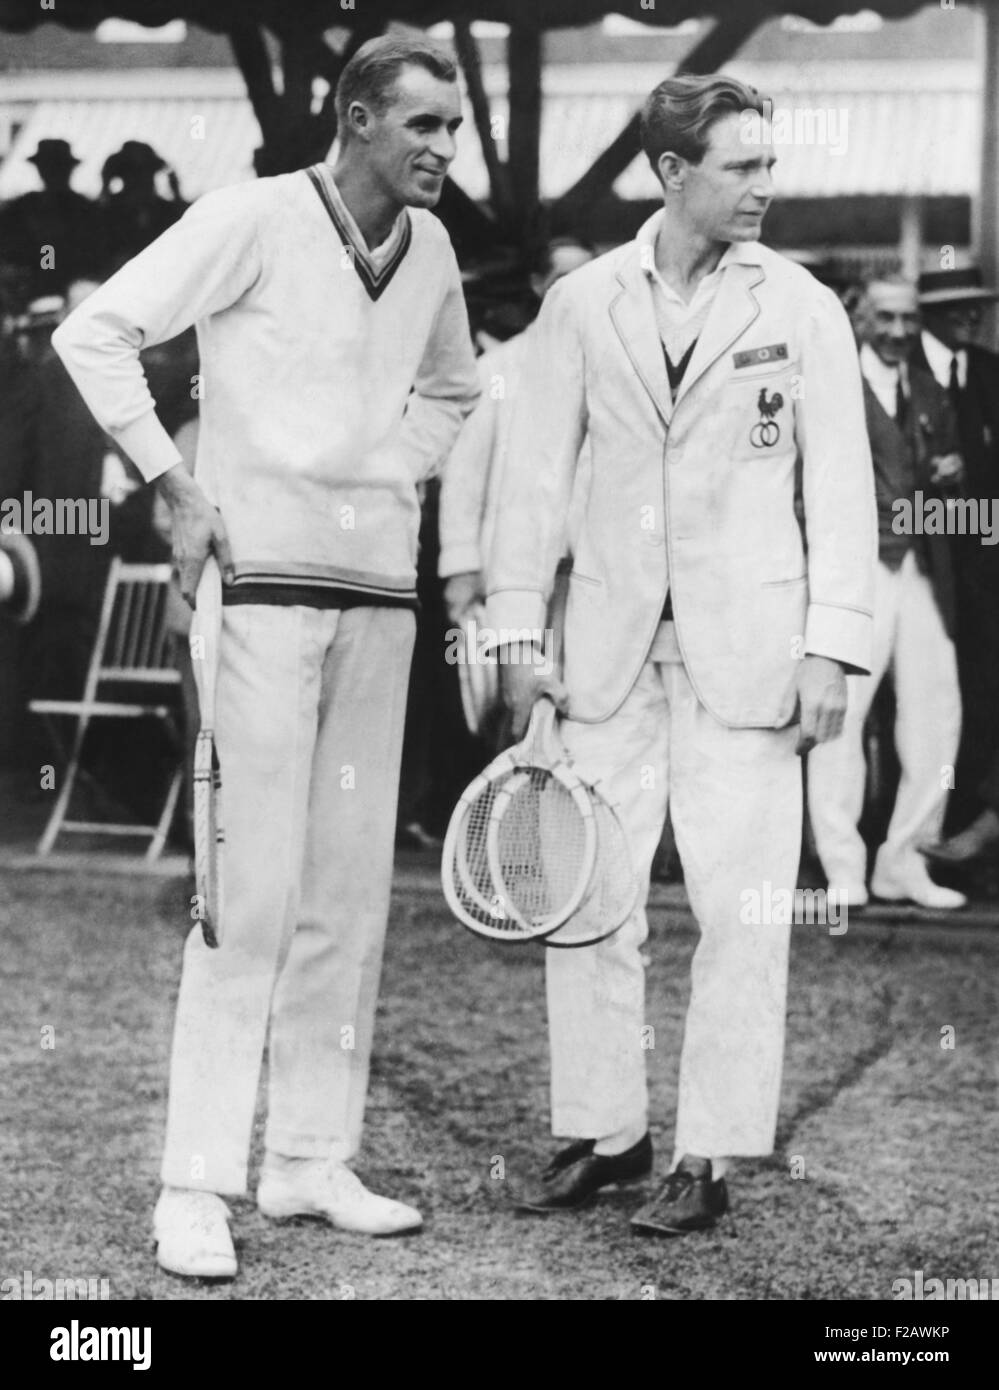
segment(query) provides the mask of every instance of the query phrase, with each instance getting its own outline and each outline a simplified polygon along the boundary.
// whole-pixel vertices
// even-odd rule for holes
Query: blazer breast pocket
[[[746,372],[744,376],[737,372],[727,380],[719,393],[731,457],[748,460],[765,460],[785,451],[794,436],[794,392],[796,380],[792,364],[778,370]]]

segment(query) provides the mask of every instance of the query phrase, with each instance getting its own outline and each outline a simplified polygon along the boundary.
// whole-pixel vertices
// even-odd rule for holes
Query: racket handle
[[[548,694],[541,694],[533,706],[523,744],[533,750],[535,755],[540,753],[545,761],[559,761],[562,755],[559,741],[556,732],[557,709],[554,702]]]
[[[196,604],[191,626],[192,669],[198,694],[201,723],[203,729],[213,730],[215,726],[215,698],[222,619],[222,587],[221,574],[214,555],[209,555],[201,575],[196,596]]]

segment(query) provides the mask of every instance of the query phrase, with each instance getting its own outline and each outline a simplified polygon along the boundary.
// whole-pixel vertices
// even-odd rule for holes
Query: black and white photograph
[[[39,1370],[63,1361],[167,1374],[213,1303],[267,1304],[258,1335],[280,1318],[312,1335],[307,1302],[682,1302],[688,1336],[736,1359],[755,1304],[781,1314],[766,1366],[974,1364],[975,1304],[999,1294],[999,0],[0,0],[0,1297],[3,1326]]]

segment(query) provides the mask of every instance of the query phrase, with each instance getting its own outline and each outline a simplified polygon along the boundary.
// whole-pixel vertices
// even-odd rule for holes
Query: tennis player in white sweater
[[[418,1210],[368,1191],[348,1165],[360,1142],[389,892],[404,710],[414,627],[419,482],[442,464],[479,391],[458,269],[446,231],[434,214],[461,120],[456,71],[450,56],[422,39],[378,38],[365,45],[344,69],[337,92],[340,144],[337,162],[209,194],[65,321],[52,340],[94,414],[169,503],[181,588],[192,603],[209,552],[217,556],[225,581],[215,729],[224,773],[226,932],[221,949],[209,950],[196,926],[187,938],[176,1022],[161,1195],[154,1218],[159,1264],[179,1275],[233,1277],[236,1264],[225,1197],[245,1194],[251,1131],[265,1040],[269,1057],[268,1111],[258,1205],[266,1216],[317,1215],[344,1229],[385,1236],[420,1226]],[[193,480],[157,417],[139,362],[139,348],[167,340],[196,322],[201,356],[201,431]]]

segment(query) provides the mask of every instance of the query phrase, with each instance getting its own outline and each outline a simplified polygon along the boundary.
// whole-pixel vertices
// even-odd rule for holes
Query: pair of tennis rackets
[[[509,942],[544,940],[547,946],[567,948],[596,944],[620,928],[635,909],[639,892],[625,833],[616,812],[597,787],[584,781],[572,768],[557,732],[556,709],[545,695],[535,704],[524,740],[499,755],[468,787],[452,814],[443,848],[442,885],[449,907],[460,922],[480,937]]]
[[[217,948],[222,944],[224,916],[223,856],[224,844],[221,770],[215,736],[216,685],[222,618],[222,594],[221,575],[214,556],[209,556],[201,576],[191,628],[192,665],[199,703],[200,727],[195,746],[193,773],[193,793],[195,888],[195,912],[207,946]]]

